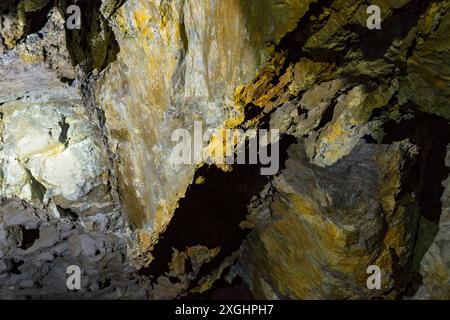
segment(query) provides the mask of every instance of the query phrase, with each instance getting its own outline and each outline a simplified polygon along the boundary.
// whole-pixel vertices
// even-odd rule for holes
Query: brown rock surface
[[[213,296],[217,286],[243,281],[255,298],[286,299],[331,299],[400,298],[443,299],[449,297],[448,192],[448,146],[450,142],[449,109],[450,1],[422,0],[372,1],[382,9],[381,30],[366,27],[368,3],[360,0],[61,0],[13,0],[0,4],[0,297],[71,297],[65,286],[65,266],[70,263],[82,265],[87,274],[81,298],[164,298]],[[221,134],[227,129],[279,129],[280,171],[274,176],[261,176],[259,165],[226,165],[204,159],[223,152]],[[174,164],[172,132],[184,128],[193,135],[196,120],[207,130],[216,130],[192,156],[191,164]],[[66,29],[67,9],[70,4],[81,6],[81,30]],[[381,267],[381,290],[369,290],[366,285],[369,265]]]

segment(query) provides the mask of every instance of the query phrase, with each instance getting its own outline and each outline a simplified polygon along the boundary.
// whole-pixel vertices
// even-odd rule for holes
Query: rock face
[[[391,276],[394,272],[394,259],[398,257],[406,262],[414,246],[414,235],[401,229],[412,230],[417,223],[417,211],[409,196],[402,197],[397,204],[395,200],[401,186],[399,179],[405,170],[393,159],[412,162],[413,146],[406,144],[395,144],[391,146],[367,144],[362,143],[333,166],[322,168],[309,163],[302,143],[291,145],[285,171],[273,181],[277,194],[271,206],[272,214],[278,219],[273,225],[253,232],[243,247],[240,263],[243,269],[242,274],[249,277],[254,291],[265,297],[277,298],[294,297],[303,299],[338,298],[364,298],[372,296],[387,296],[395,281]],[[365,287],[367,266],[376,264],[383,270],[382,291],[372,292]],[[267,265],[262,263],[266,258],[273,262]],[[290,286],[284,281],[290,281]]]
[[[372,1],[381,8],[381,30],[367,28],[368,2],[357,0],[213,0],[66,0],[56,3],[46,0],[15,0],[0,4],[0,285],[1,298],[167,298],[220,296],[220,287],[246,293],[241,296],[274,299],[445,299],[449,297],[448,150],[450,143],[449,109],[450,1]],[[228,155],[221,135],[228,129],[253,130],[278,129],[281,138],[270,142],[280,148],[279,171],[273,176],[261,176],[261,164],[221,164],[217,156]],[[174,163],[175,129],[186,129],[195,140],[199,123],[209,134],[200,138],[203,144],[192,152],[189,164]],[[70,291],[66,286],[66,267],[75,264],[83,270],[82,290]],[[73,4],[81,8],[81,29],[67,29],[68,7]],[[367,287],[369,265],[381,269],[380,289]],[[232,142],[232,157],[246,139]]]
[[[4,75],[1,85],[3,89],[0,95],[1,132],[2,142],[0,153],[0,294],[1,299],[34,298],[67,298],[66,271],[69,265],[79,266],[85,276],[82,282],[85,291],[81,294],[74,292],[72,297],[95,298],[145,298],[146,294],[138,279],[127,255],[126,230],[109,188],[110,161],[98,127],[88,117],[80,96],[75,87],[63,83],[42,62],[24,66],[16,51],[11,51],[0,59],[1,70]]]
[[[88,214],[107,209],[111,204],[106,187],[108,175],[108,157],[98,130],[90,122],[81,103],[81,98],[72,87],[65,87],[61,82],[59,87],[47,87],[39,93],[43,96],[36,97],[33,92],[27,91],[25,96],[13,101],[4,102],[1,107],[2,119],[2,137],[3,143],[0,157],[2,162],[2,194],[8,197],[17,197],[31,203],[48,203],[52,201],[58,205],[76,210],[78,214]],[[38,66],[27,68],[22,72],[32,73],[46,72]],[[46,79],[44,74],[40,74],[40,80],[50,85],[53,79]],[[20,63],[17,58],[12,58],[7,65]],[[14,76],[21,78],[21,72]]]
[[[168,164],[172,148],[171,133],[178,128],[192,129],[195,121],[202,121],[205,130],[238,123],[243,116],[242,110],[236,110],[233,100],[233,93],[237,86],[249,82],[270,53],[267,42],[277,41],[287,31],[294,28],[299,15],[306,10],[307,4],[295,6],[293,11],[288,5],[278,6],[270,2],[267,7],[262,8],[254,2],[243,3],[234,1],[127,1],[116,13],[112,22],[118,44],[121,49],[116,59],[100,77],[96,85],[95,95],[99,105],[104,107],[106,127],[111,137],[110,142],[121,159],[118,169],[118,177],[123,195],[123,204],[133,223],[141,229],[142,247],[151,245],[170,220],[179,200],[192,180],[196,164],[202,163],[196,154],[192,166]],[[243,5],[249,7],[248,15],[244,13]],[[280,16],[289,18],[279,21]]]
[[[450,275],[449,270],[450,258],[449,254],[450,250],[449,219],[449,177],[444,182],[445,189],[441,199],[442,203],[442,211],[439,224],[439,231],[424,256],[420,264],[420,272],[423,276],[423,284],[419,289],[414,298],[423,299],[441,299],[446,300],[450,299]],[[450,163],[449,153],[447,149],[446,166],[449,167]]]

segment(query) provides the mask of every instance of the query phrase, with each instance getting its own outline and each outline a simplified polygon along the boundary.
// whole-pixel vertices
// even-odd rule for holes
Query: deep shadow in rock
[[[391,144],[396,141],[408,140],[419,147],[418,161],[412,165],[411,174],[402,181],[404,192],[414,192],[420,211],[420,220],[413,257],[408,270],[401,270],[397,273],[403,275],[399,280],[404,287],[406,296],[413,296],[421,283],[420,268],[420,262],[437,234],[442,208],[441,198],[444,191],[442,183],[448,176],[450,171],[445,164],[445,159],[447,151],[447,146],[450,142],[450,127],[448,121],[437,116],[420,112],[413,106],[411,110],[414,114],[413,118],[398,122],[391,120],[385,123],[384,127],[385,135],[383,143]]]
[[[64,14],[67,12],[67,7],[73,4],[77,5],[82,9],[81,24],[81,29],[76,29],[70,30],[66,28],[67,43],[68,49],[74,65],[80,65],[84,72],[88,73],[96,69],[100,72],[106,68],[111,62],[115,61],[120,48],[117,42],[113,31],[108,22],[103,16],[100,10],[102,4],[102,0],[80,0],[75,3],[73,0],[62,0],[60,3],[60,8]],[[123,3],[121,0],[117,5],[113,12],[115,12]],[[66,19],[68,18],[66,13]]]
[[[255,298],[249,288],[247,284],[238,276],[236,276],[231,283],[229,283],[223,279],[220,279],[215,282],[211,289],[205,292],[198,294],[189,295],[181,300],[254,300]],[[226,271],[223,272],[226,273]]]
[[[194,184],[189,187],[184,198],[180,199],[179,206],[166,230],[161,236],[152,253],[155,259],[149,266],[141,269],[140,274],[151,278],[153,282],[169,271],[168,265],[172,258],[172,247],[182,252],[188,247],[199,245],[206,246],[210,249],[220,247],[220,253],[208,263],[202,266],[196,279],[190,283],[190,289],[198,285],[198,280],[220,266],[224,258],[229,256],[240,248],[242,242],[251,230],[241,228],[239,224],[246,219],[248,213],[247,206],[252,198],[260,193],[271,177],[261,175],[260,164],[248,165],[234,165],[232,172],[225,172],[215,166],[204,166],[198,169],[194,178],[195,182],[200,176],[205,178],[205,183],[200,185]],[[280,139],[280,171],[284,168],[287,155],[288,146],[297,140],[291,136],[286,135]],[[188,271],[192,269],[188,262],[186,267]]]
[[[268,181],[266,177],[260,175],[260,167],[256,165],[240,165],[234,167],[233,171],[225,172],[214,166],[204,166],[197,170],[194,180],[204,176],[206,182],[202,185],[191,185],[187,191],[185,197],[180,200],[179,206],[166,230],[161,236],[152,253],[155,259],[148,268],[141,269],[142,274],[152,276],[154,280],[168,271],[168,264],[172,258],[172,247],[182,251],[191,246],[202,245],[212,248],[220,247],[220,253],[209,265],[209,270],[219,265],[222,259],[238,249],[243,238],[247,235],[248,231],[240,228],[239,223],[244,220],[247,213],[247,205],[252,197],[260,192]],[[201,273],[205,273],[206,269],[202,268]]]
[[[20,248],[24,250],[30,248],[39,237],[40,236],[40,232],[38,228],[34,229],[28,229],[22,226],[21,225],[22,237],[22,242]]]

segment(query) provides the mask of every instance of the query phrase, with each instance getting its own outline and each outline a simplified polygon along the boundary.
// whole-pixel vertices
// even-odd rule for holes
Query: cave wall
[[[50,278],[64,279],[64,267],[68,262],[82,265],[87,275],[85,297],[132,298],[187,298],[214,292],[220,284],[243,281],[253,297],[275,299],[343,299],[448,298],[450,285],[447,218],[449,119],[450,1],[270,0],[101,0],[43,1],[17,0],[0,4],[0,78],[1,145],[0,293],[7,297],[70,297],[62,280],[54,287]],[[223,143],[217,135],[227,129],[276,129],[280,131],[280,171],[274,176],[262,177],[258,166],[211,164],[203,160]],[[193,132],[195,120],[205,128],[217,130],[188,165],[171,163],[172,132],[179,127]],[[65,25],[68,5],[79,5],[82,13],[81,30],[69,30]],[[370,290],[366,287],[367,266],[378,265],[382,271],[382,289]],[[368,5],[378,5],[383,13],[380,31],[366,28]],[[32,261],[43,258],[37,270]],[[34,281],[22,283],[29,274]]]

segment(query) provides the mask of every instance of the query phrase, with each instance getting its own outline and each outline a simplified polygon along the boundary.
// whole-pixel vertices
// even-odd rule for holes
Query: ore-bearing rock
[[[60,0],[10,0],[0,3],[0,298],[19,299],[38,298],[140,299],[215,298],[230,294],[232,298],[293,299],[448,299],[450,295],[449,200],[450,66],[450,1],[418,0],[378,1],[346,0]],[[274,176],[261,176],[259,164],[227,164],[205,161],[205,157],[223,152],[221,134],[228,129],[279,129],[279,170]],[[172,133],[181,127],[194,135],[195,121],[206,129],[215,130],[187,165],[172,162]],[[67,269],[72,264],[83,270],[81,290],[70,290],[66,285]],[[381,30],[367,28],[367,7],[371,4],[381,7]],[[367,268],[373,264],[381,268],[381,288],[373,291],[367,287]],[[81,30],[66,27],[70,4],[81,8]]]

